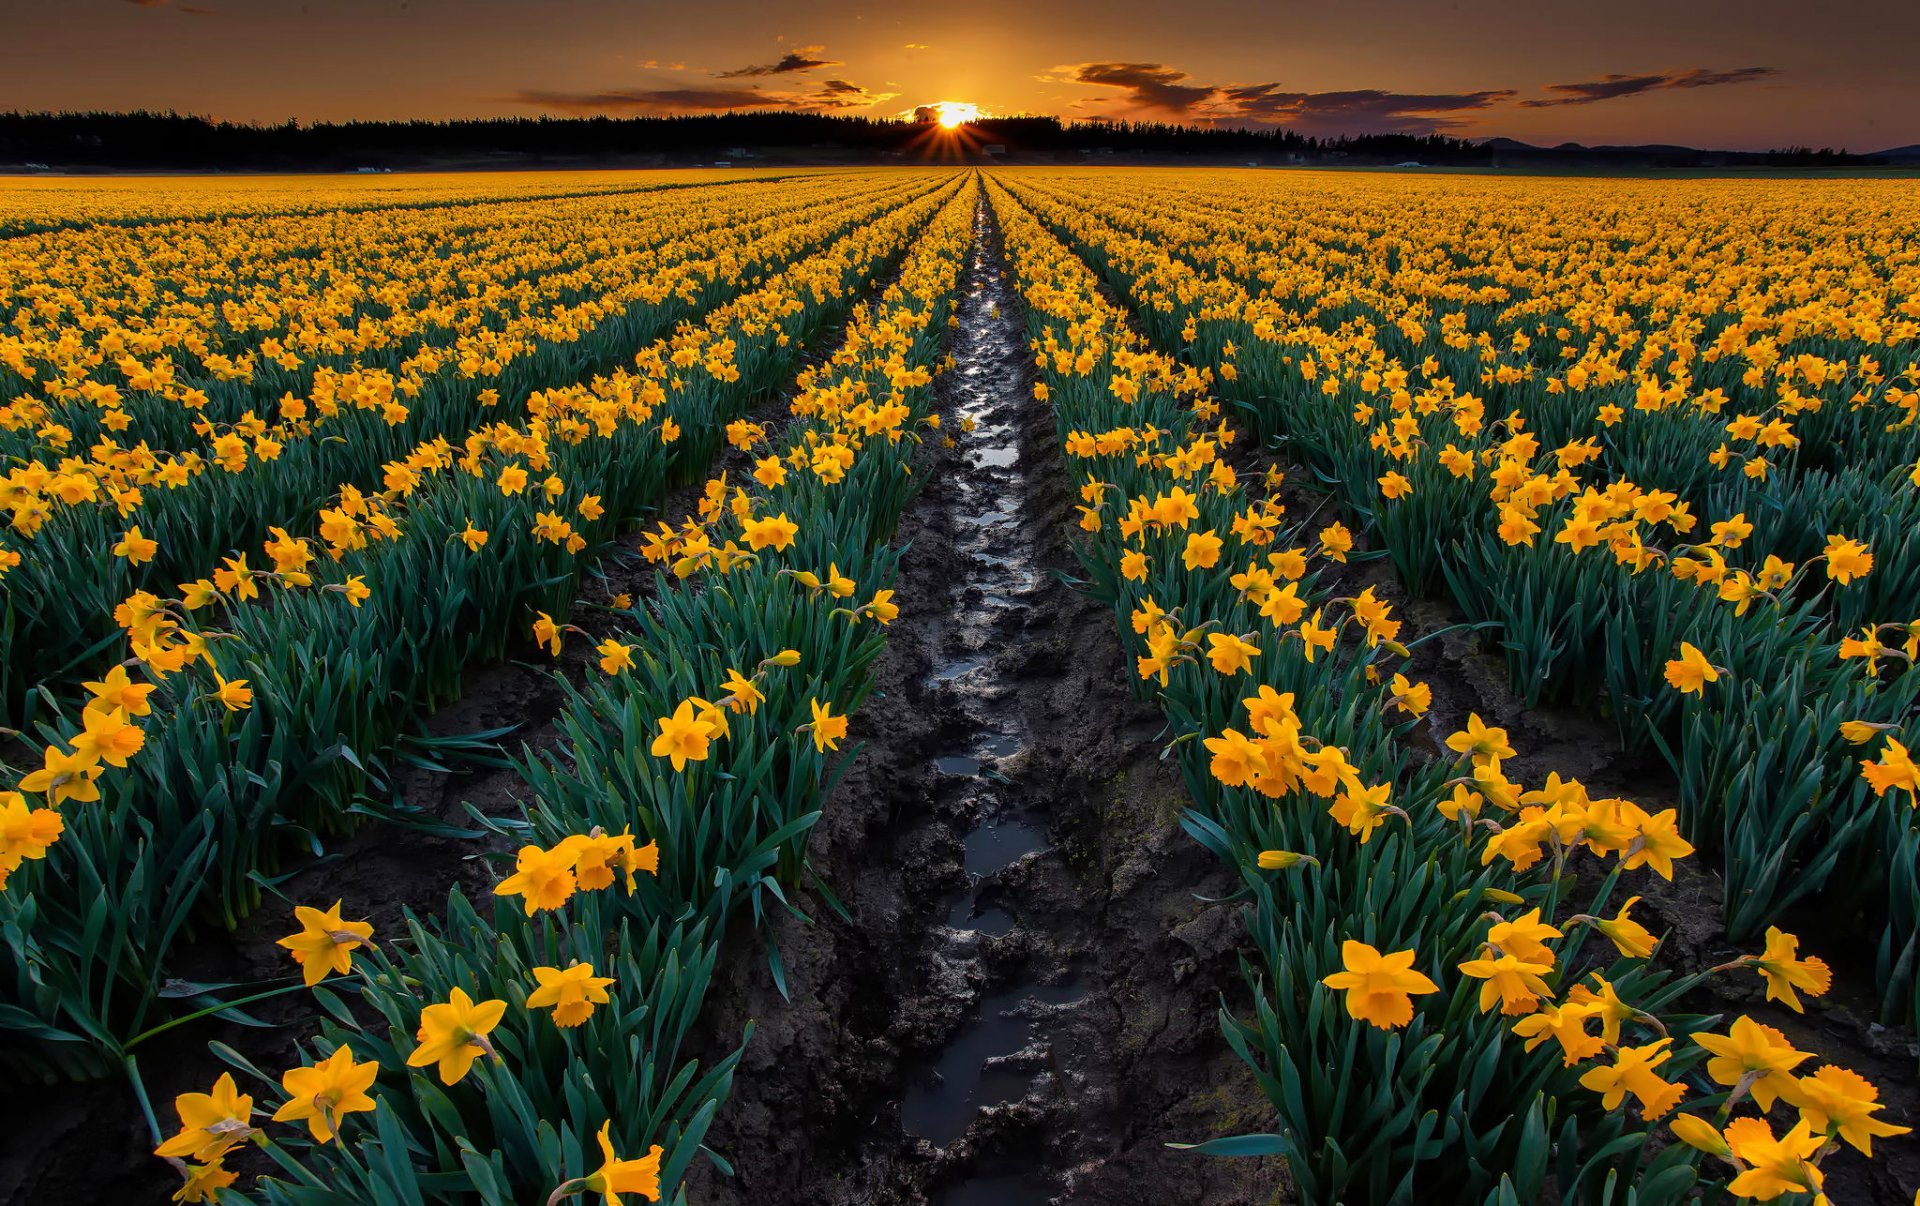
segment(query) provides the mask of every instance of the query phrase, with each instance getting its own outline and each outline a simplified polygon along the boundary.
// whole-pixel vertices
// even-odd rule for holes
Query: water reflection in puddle
[[[981,1108],[1022,1099],[1034,1081],[1035,1073],[992,1062],[1022,1053],[1029,1044],[1034,1024],[1048,1009],[1070,1005],[1084,999],[1084,990],[1072,983],[1056,986],[1028,986],[1006,989],[986,997],[941,1054],[930,1075],[909,1088],[902,1104],[902,1125],[907,1133],[944,1146],[963,1134]]]

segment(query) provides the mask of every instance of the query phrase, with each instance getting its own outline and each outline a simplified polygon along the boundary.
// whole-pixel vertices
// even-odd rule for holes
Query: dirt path
[[[1155,708],[1130,696],[1111,617],[1054,575],[1075,570],[1064,537],[1072,509],[1049,411],[1033,400],[1019,299],[1007,282],[990,213],[984,208],[941,405],[948,425],[976,425],[938,464],[903,525],[903,607],[879,669],[881,691],[854,723],[866,747],[814,833],[813,858],[851,915],[777,926],[793,1000],[775,993],[758,943],[743,943],[711,1006],[715,1044],[734,1041],[750,1017],[758,1028],[710,1145],[735,1164],[737,1175],[694,1184],[689,1197],[704,1203],[1203,1203],[1218,1206],[1274,1200],[1283,1175],[1274,1161],[1214,1161],[1170,1151],[1163,1143],[1261,1127],[1265,1109],[1249,1075],[1221,1042],[1215,1013],[1222,996],[1239,1005],[1237,910],[1194,898],[1230,893],[1233,881],[1177,829],[1186,794],[1158,753],[1162,724]]]

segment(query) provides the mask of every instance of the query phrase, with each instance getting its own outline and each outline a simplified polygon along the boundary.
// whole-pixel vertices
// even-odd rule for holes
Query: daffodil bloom
[[[775,517],[761,518],[748,521],[743,527],[743,534],[750,548],[757,552],[770,547],[778,551],[783,551],[791,545],[798,531],[798,525],[792,522],[783,513]]]
[[[1809,1123],[1803,1118],[1785,1135],[1776,1140],[1766,1119],[1746,1115],[1730,1122],[1723,1133],[1734,1157],[1745,1168],[1726,1185],[1734,1196],[1768,1202],[1789,1193],[1811,1193],[1818,1196],[1825,1180],[1822,1171],[1810,1159],[1827,1143],[1824,1137],[1812,1133]],[[1815,1202],[1825,1200],[1822,1194]]]
[[[1686,694],[1702,693],[1705,685],[1717,682],[1721,676],[1721,671],[1710,662],[1700,650],[1690,643],[1682,641],[1679,658],[1668,661],[1665,666],[1665,679],[1669,685]]]
[[[1858,1074],[1837,1065],[1825,1065],[1781,1094],[1799,1109],[1802,1120],[1814,1132],[1839,1139],[1871,1158],[1871,1140],[1875,1137],[1888,1137],[1910,1133],[1911,1129],[1871,1117],[1884,1106],[1878,1100],[1877,1088]]]
[[[341,902],[337,901],[325,911],[306,906],[296,906],[295,913],[301,931],[276,940],[276,944],[288,950],[302,970],[305,983],[310,987],[319,983],[332,973],[347,974],[351,969],[351,952],[363,946],[369,946],[373,928],[369,923],[341,919]]]
[[[486,545],[489,539],[489,532],[482,530],[476,529],[469,520],[462,532],[456,535],[470,551],[477,552]]]
[[[482,1056],[495,1054],[486,1037],[500,1022],[506,1010],[506,1002],[499,1000],[473,1001],[463,989],[453,988],[448,1001],[429,1005],[423,1010],[416,1037],[419,1044],[406,1061],[411,1068],[434,1065],[443,1084],[452,1085],[464,1078],[475,1060]]]
[[[1252,659],[1260,655],[1259,647],[1233,634],[1208,634],[1208,640],[1210,648],[1209,658],[1214,669],[1222,675],[1231,675],[1244,672],[1250,668]]]
[[[231,1073],[222,1073],[210,1093],[188,1092],[175,1097],[175,1106],[181,1122],[181,1130],[157,1148],[154,1153],[163,1158],[190,1160],[202,1163],[216,1162],[230,1149],[254,1133],[250,1120],[252,1113],[252,1096],[240,1094]]]
[[[89,709],[103,708],[109,711],[120,710],[130,717],[143,717],[152,713],[148,697],[157,688],[150,684],[133,684],[124,666],[115,666],[99,680],[84,682],[83,687],[92,697],[88,705]]]
[[[528,1008],[552,1008],[554,1024],[562,1028],[578,1027],[590,1017],[596,1005],[609,1003],[610,997],[607,990],[615,981],[610,977],[596,977],[591,963],[576,963],[565,969],[544,966],[531,969],[539,985],[527,998]]]
[[[1356,784],[1339,793],[1329,810],[1331,817],[1359,838],[1360,844],[1365,845],[1389,812],[1405,814],[1390,804],[1391,782],[1385,782],[1371,787]]]
[[[1482,957],[1460,963],[1457,969],[1466,975],[1483,981],[1479,993],[1479,1008],[1484,1014],[1498,1002],[1503,1014],[1513,1015],[1531,1012],[1543,1000],[1551,1000],[1553,992],[1541,977],[1552,970],[1552,962],[1530,962],[1512,954],[1503,953],[1490,957]]]
[[[23,795],[15,791],[0,791],[0,889],[4,888],[8,879],[23,861],[44,859],[46,852],[64,833],[64,821],[58,812],[50,808],[29,808]]]
[[[1920,767],[1916,765],[1907,748],[1899,741],[1888,737],[1878,762],[1862,760],[1860,764],[1862,776],[1868,783],[1876,797],[1882,797],[1890,790],[1899,789],[1908,792],[1910,804],[1920,802]]]
[[[1536,907],[1510,921],[1502,920],[1495,923],[1489,931],[1487,942],[1502,952],[1513,955],[1526,962],[1546,965],[1550,968],[1555,962],[1555,956],[1545,944],[1545,940],[1564,936],[1560,929],[1541,919],[1541,910]]]
[[[619,642],[609,637],[601,642],[596,648],[596,652],[601,653],[600,664],[603,673],[610,674],[622,673],[633,668],[634,663],[633,655],[638,646]]]
[[[688,761],[704,761],[708,758],[710,741],[715,736],[715,726],[710,721],[696,717],[694,701],[686,700],[681,702],[672,715],[658,719],[660,732],[649,749],[654,756],[668,758],[676,772],[684,771]]]
[[[823,753],[837,749],[839,741],[846,737],[848,729],[848,717],[844,715],[834,715],[829,705],[810,698],[809,703],[812,720],[807,727],[811,733],[813,742],[818,752]]]
[[[1303,864],[1319,866],[1319,860],[1310,856],[1290,851],[1274,850],[1260,851],[1257,857],[1257,866],[1264,870],[1285,870]]]
[[[114,555],[125,559],[132,565],[138,565],[153,560],[158,550],[157,542],[143,535],[138,525],[129,528],[118,543],[114,545],[112,551]]]
[[[536,619],[532,627],[532,635],[536,645],[546,647],[551,656],[558,657],[563,649],[560,626],[544,611],[536,612]]]
[[[730,668],[721,685],[725,693],[719,701],[735,713],[754,714],[765,697],[753,680]]]
[[[1511,1031],[1525,1040],[1525,1049],[1531,1051],[1550,1038],[1560,1044],[1564,1066],[1571,1066],[1600,1053],[1606,1045],[1602,1036],[1587,1032],[1586,1025],[1596,1017],[1597,1011],[1593,1005],[1569,1002],[1562,1005],[1547,1003],[1514,1023]]]
[[[521,847],[517,853],[515,873],[498,883],[493,890],[496,896],[521,895],[525,914],[532,917],[537,911],[561,908],[578,887],[574,869],[579,849],[563,841],[549,850],[530,844]]]
[[[1796,1012],[1805,1012],[1796,990],[1815,997],[1824,995],[1831,986],[1832,974],[1825,962],[1815,956],[1802,959],[1797,956],[1798,938],[1775,927],[1768,927],[1763,954],[1745,958],[1761,974],[1767,985],[1766,999],[1781,1001]]]
[[[1349,939],[1342,944],[1343,970],[1321,980],[1327,987],[1346,993],[1345,1004],[1350,1016],[1382,1029],[1397,1029],[1411,1021],[1413,1014],[1412,996],[1439,992],[1438,986],[1426,976],[1412,969],[1416,954],[1412,949],[1384,954],[1368,944]]]
[[[1796,1050],[1781,1032],[1743,1015],[1735,1020],[1725,1036],[1706,1032],[1693,1034],[1692,1041],[1711,1054],[1705,1070],[1714,1081],[1735,1090],[1728,1103],[1749,1092],[1762,1110],[1771,1110],[1776,1100],[1783,1096],[1794,1101],[1796,1083],[1792,1070],[1812,1055]]]
[[[1866,576],[1872,571],[1874,559],[1867,545],[1856,540],[1829,535],[1824,553],[1828,578],[1841,585],[1847,585],[1857,578]]]
[[[1629,916],[1629,910],[1642,899],[1636,895],[1626,900],[1613,918],[1590,918],[1592,925],[1615,945],[1621,955],[1628,958],[1650,958],[1658,942],[1649,930]]]
[[[1516,751],[1509,743],[1507,729],[1486,725],[1476,712],[1469,715],[1467,728],[1451,735],[1445,741],[1446,746],[1457,754],[1470,755],[1476,762],[1497,761],[1513,757]]]
[[[225,1168],[219,1159],[203,1164],[188,1164],[184,1162],[179,1166],[183,1177],[183,1185],[173,1193],[170,1200],[176,1203],[191,1203],[216,1202],[218,1191],[232,1185],[237,1179],[238,1174]]]
[[[227,680],[216,670],[214,674],[216,688],[211,697],[219,702],[230,712],[237,712],[251,708],[253,692],[247,679]]]
[[[586,1176],[563,1183],[548,1197],[548,1206],[555,1206],[563,1198],[585,1192],[601,1193],[608,1206],[621,1206],[621,1194],[636,1194],[650,1202],[658,1202],[661,1193],[659,1177],[663,1149],[658,1145],[651,1146],[647,1156],[637,1159],[621,1159],[615,1153],[609,1134],[611,1123],[606,1123],[598,1130],[597,1139],[603,1155],[603,1166]]]
[[[1591,1091],[1602,1094],[1602,1105],[1609,1110],[1618,1109],[1629,1093],[1639,1102],[1643,1116],[1650,1121],[1658,1119],[1673,1109],[1687,1092],[1684,1084],[1665,1081],[1655,1070],[1670,1058],[1671,1038],[1663,1038],[1643,1046],[1618,1048],[1613,1065],[1593,1068],[1581,1077],[1580,1084]]]
[[[377,1105],[366,1091],[374,1084],[378,1070],[378,1061],[355,1064],[350,1050],[342,1046],[326,1059],[315,1065],[290,1069],[283,1076],[282,1085],[289,1098],[272,1116],[275,1122],[306,1122],[315,1142],[325,1144],[335,1139],[341,1120],[350,1113],[373,1111]]]
[[[77,754],[92,757],[111,766],[125,767],[129,759],[143,747],[145,736],[139,728],[129,723],[125,713],[117,709],[107,710],[88,708],[83,715],[83,731],[72,738],[72,745]]]
[[[17,785],[22,793],[45,795],[49,805],[57,806],[66,801],[89,803],[101,799],[95,780],[104,772],[97,757],[77,751],[70,753],[50,745],[43,750],[43,767],[23,777]]]

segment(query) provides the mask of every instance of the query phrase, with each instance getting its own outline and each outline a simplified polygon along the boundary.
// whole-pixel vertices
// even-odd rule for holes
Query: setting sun
[[[935,113],[938,124],[944,129],[953,130],[978,119],[982,114],[976,105],[967,102],[941,101],[931,106]]]

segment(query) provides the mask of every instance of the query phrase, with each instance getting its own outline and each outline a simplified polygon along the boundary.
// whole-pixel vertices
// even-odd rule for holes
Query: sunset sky
[[[745,0],[0,0],[0,109],[167,109],[249,121],[670,113],[770,107],[892,116],[940,99],[973,102],[988,112],[1148,118],[1287,127],[1313,134],[1439,131],[1472,138],[1502,135],[1538,143],[1675,143],[1731,150],[1829,144],[1863,152],[1920,142],[1920,2],[1880,0],[1815,5],[1784,0],[1618,0],[1574,5],[1553,0],[1321,0],[987,0],[933,5]]]

